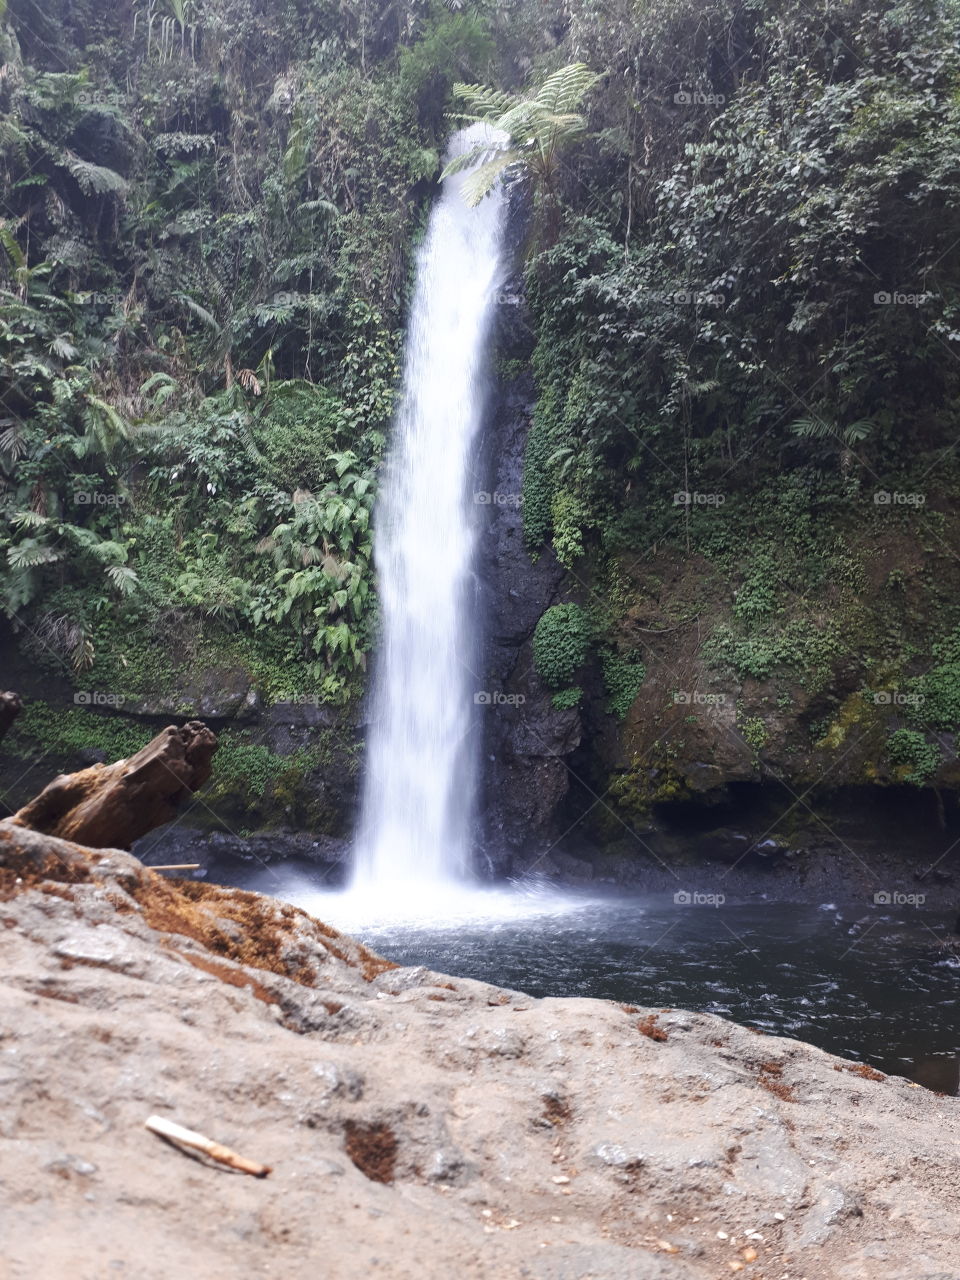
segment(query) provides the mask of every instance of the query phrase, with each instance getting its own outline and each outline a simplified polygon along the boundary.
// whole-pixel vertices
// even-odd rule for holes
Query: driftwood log
[[[5,734],[24,707],[20,696],[14,692],[0,692],[0,740]]]
[[[193,721],[181,727],[170,725],[133,756],[112,764],[97,764],[78,772],[58,776],[12,817],[14,824],[89,847],[129,849],[135,840],[173,819],[185,800],[211,776],[211,759],[218,746],[216,736],[200,721]]]

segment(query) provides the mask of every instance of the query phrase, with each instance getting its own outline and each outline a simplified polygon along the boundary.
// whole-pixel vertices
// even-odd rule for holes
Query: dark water
[[[667,895],[577,898],[559,893],[530,897],[529,913],[521,895],[503,903],[504,896],[446,915],[426,911],[405,923],[371,923],[353,901],[344,919],[337,895],[318,894],[304,880],[295,885],[257,884],[343,927],[401,965],[423,965],[448,974],[480,979],[540,996],[588,996],[658,1007],[674,1007],[714,1013],[777,1035],[790,1036],[949,1093],[956,1093],[960,1074],[960,960],[946,947],[956,915],[923,908],[824,903],[820,906],[760,901],[707,906],[678,905]]]
[[[438,930],[416,925],[360,929],[364,941],[401,965],[423,964],[442,972],[481,979],[539,996],[592,996],[645,1005],[685,1008],[719,1014],[774,1034],[790,1036],[955,1094],[960,1060],[960,961],[939,948],[952,921],[946,916],[917,918],[919,911],[891,914],[877,908],[836,908],[780,904],[677,907],[669,899],[619,900],[571,914],[530,920],[485,921]]]

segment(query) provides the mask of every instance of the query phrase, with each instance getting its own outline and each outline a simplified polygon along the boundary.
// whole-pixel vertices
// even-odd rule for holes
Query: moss
[[[327,744],[300,750],[287,755],[279,755],[266,746],[252,742],[248,732],[227,729],[219,735],[220,749],[217,755],[214,776],[204,795],[205,800],[214,804],[226,802],[243,809],[256,810],[266,805],[271,808],[287,808],[298,803],[307,775],[329,759]]]
[[[623,655],[606,650],[602,656],[602,663],[604,683],[608,695],[607,710],[621,719],[625,718],[640,691],[646,672],[645,664],[633,655]]]
[[[153,728],[116,715],[105,714],[83,707],[64,709],[39,700],[28,700],[23,711],[4,741],[4,755],[31,755],[39,748],[50,755],[75,757],[81,752],[91,750],[103,751],[109,761],[130,757],[142,748],[156,734]]]
[[[821,749],[836,750],[844,743],[851,728],[864,723],[875,715],[875,709],[868,702],[864,694],[859,692],[850,695],[844,702],[838,714],[826,727],[816,745]]]

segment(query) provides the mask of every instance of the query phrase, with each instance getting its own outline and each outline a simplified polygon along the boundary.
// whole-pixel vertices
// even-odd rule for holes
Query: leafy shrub
[[[622,719],[626,716],[637,696],[644,680],[646,669],[643,663],[631,655],[622,655],[606,650],[602,656],[603,678],[608,697],[608,710]]]
[[[549,607],[538,621],[533,638],[533,655],[537,672],[550,689],[566,690],[586,660],[591,637],[591,631],[588,616],[576,603],[565,603]]]
[[[924,734],[916,730],[900,729],[892,733],[887,743],[887,752],[892,764],[908,769],[903,775],[904,781],[920,786],[925,785],[936,773],[940,766],[942,755],[938,744],[928,742]]]
[[[577,686],[572,686],[553,695],[551,701],[554,708],[560,710],[564,710],[571,709],[579,705],[582,698],[583,691],[581,687]]]

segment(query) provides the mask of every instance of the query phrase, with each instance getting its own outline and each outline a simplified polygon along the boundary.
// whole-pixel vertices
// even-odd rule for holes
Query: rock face
[[[533,562],[523,542],[522,497],[525,447],[536,396],[528,361],[534,341],[525,304],[522,273],[518,265],[501,292],[495,348],[500,370],[521,369],[510,377],[502,375],[484,436],[480,463],[486,514],[480,547],[480,597],[478,613],[484,625],[483,664],[484,703],[482,791],[483,843],[488,868],[495,873],[514,870],[524,851],[536,853],[556,834],[557,812],[570,784],[565,759],[580,743],[580,719],[576,710],[558,711],[536,674],[530,641],[540,616],[556,599],[566,573],[548,548]],[[518,264],[529,218],[522,185],[511,191],[507,237]]]
[[[763,1037],[719,1018],[580,999],[546,1000],[420,969],[399,969],[292,907],[251,894],[166,882],[120,851],[95,853],[0,822],[0,1171],[5,1277],[134,1275],[139,1280],[257,1276],[312,1280],[321,1271],[337,1280],[482,1277],[492,1280],[713,1280],[729,1274],[833,1280],[898,1280],[954,1274],[960,1265],[954,1222],[957,1181],[958,1103],[790,1040]],[[274,1167],[268,1180],[255,1180],[186,1156],[142,1128],[152,1112],[180,1122]]]

